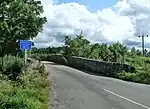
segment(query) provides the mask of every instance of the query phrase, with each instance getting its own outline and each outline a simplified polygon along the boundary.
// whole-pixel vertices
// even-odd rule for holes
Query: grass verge
[[[49,87],[48,74],[45,69],[44,65],[43,65],[39,63],[34,64],[27,66],[29,67],[23,68],[25,69],[22,75],[21,75],[14,81],[10,80],[6,75],[0,74],[0,109],[48,109],[49,93]]]

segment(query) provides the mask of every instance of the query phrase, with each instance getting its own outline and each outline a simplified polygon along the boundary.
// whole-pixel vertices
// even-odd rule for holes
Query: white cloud
[[[150,0],[123,0],[114,5],[113,9],[109,8],[106,8],[98,11],[94,13],[89,11],[87,7],[74,2],[70,3],[67,3],[57,4],[57,1],[49,0],[42,0],[42,3],[44,7],[44,14],[47,18],[48,22],[44,25],[44,29],[43,33],[40,33],[34,40],[37,46],[40,47],[44,47],[52,45],[55,46],[62,45],[62,44],[64,40],[64,35],[68,34],[72,36],[80,33],[81,29],[82,30],[87,39],[94,43],[95,42],[114,42],[119,41],[131,46],[134,42],[140,42],[140,38],[136,36],[141,35],[144,33],[150,35],[150,23],[149,25],[150,17]],[[149,38],[145,41],[150,42]]]

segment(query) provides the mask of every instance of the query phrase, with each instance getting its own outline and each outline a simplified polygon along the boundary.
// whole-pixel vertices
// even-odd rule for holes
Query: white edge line
[[[127,101],[142,107],[148,109],[150,109],[150,107],[144,105],[140,103],[134,101],[122,96],[115,93],[106,89],[102,89],[105,91],[111,94],[121,98]]]

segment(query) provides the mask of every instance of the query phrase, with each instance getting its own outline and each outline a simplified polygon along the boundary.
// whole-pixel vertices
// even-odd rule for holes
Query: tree
[[[0,52],[2,59],[2,67],[3,65],[3,58],[6,52],[6,48],[8,53],[8,50],[10,50],[14,49],[15,53],[19,47],[19,42],[15,42],[18,40],[23,39],[28,39],[33,38],[41,31],[42,31],[43,24],[46,22],[46,18],[41,16],[41,15],[43,12],[43,8],[40,1],[34,0],[1,0],[0,3],[0,40],[1,54]],[[15,46],[12,46],[13,45]]]
[[[119,50],[118,52],[121,54],[122,58],[121,62],[124,63],[125,61],[125,57],[127,54],[128,48],[127,47],[123,45],[118,42],[117,44],[119,47],[118,51]]]
[[[90,52],[88,58],[99,59],[100,59],[100,55],[99,57],[100,51],[100,44],[96,43],[97,44],[92,44],[90,48]]]
[[[69,53],[70,49],[69,51],[69,45],[71,38],[70,40],[69,36],[65,36],[65,56],[66,56],[70,55],[70,51]]]
[[[46,22],[46,18],[41,16],[41,15],[43,12],[43,8],[40,1],[34,0],[5,0],[0,2],[0,44],[2,48],[2,54],[3,56],[5,52],[4,50],[9,48],[10,49],[12,43],[16,43],[16,40],[34,38],[38,33],[42,31],[43,24]],[[14,46],[12,49],[16,49]]]
[[[88,56],[90,52],[90,47],[89,46],[90,42],[86,39],[83,38],[82,32],[78,35],[77,36],[77,37],[71,40],[70,39],[69,48],[71,55],[82,57],[88,57]]]
[[[104,61],[110,61],[110,50],[108,49],[108,45],[106,44],[102,44],[99,49],[100,53],[99,51],[99,57]]]
[[[105,61],[120,62],[124,63],[125,57],[127,53],[128,50],[127,47],[119,43],[120,42],[111,45],[111,46],[106,45],[108,44],[101,44],[101,45],[97,43],[98,44],[90,44],[90,42],[86,39],[84,39],[84,37],[82,33],[82,30],[81,33],[78,35],[76,35],[77,37],[73,39],[70,39],[67,35],[65,38],[65,46],[67,49],[66,51],[68,52],[69,50],[69,54],[73,55],[74,56],[90,58],[95,59],[101,59]]]
[[[113,45],[109,46],[110,51],[112,52],[111,61],[114,62],[120,62],[121,60],[121,54],[119,52],[120,50],[118,49],[120,49],[118,45],[116,44],[111,44]]]

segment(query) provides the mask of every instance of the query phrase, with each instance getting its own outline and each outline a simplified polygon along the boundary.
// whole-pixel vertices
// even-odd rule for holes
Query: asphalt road
[[[50,63],[51,64],[46,64],[51,77],[54,84],[54,89],[56,92],[60,100],[62,106],[64,107],[61,109],[150,109],[150,86],[148,85],[139,84],[130,82],[126,82],[121,80],[105,77],[90,75],[78,70],[68,67],[61,65],[57,65]]]

